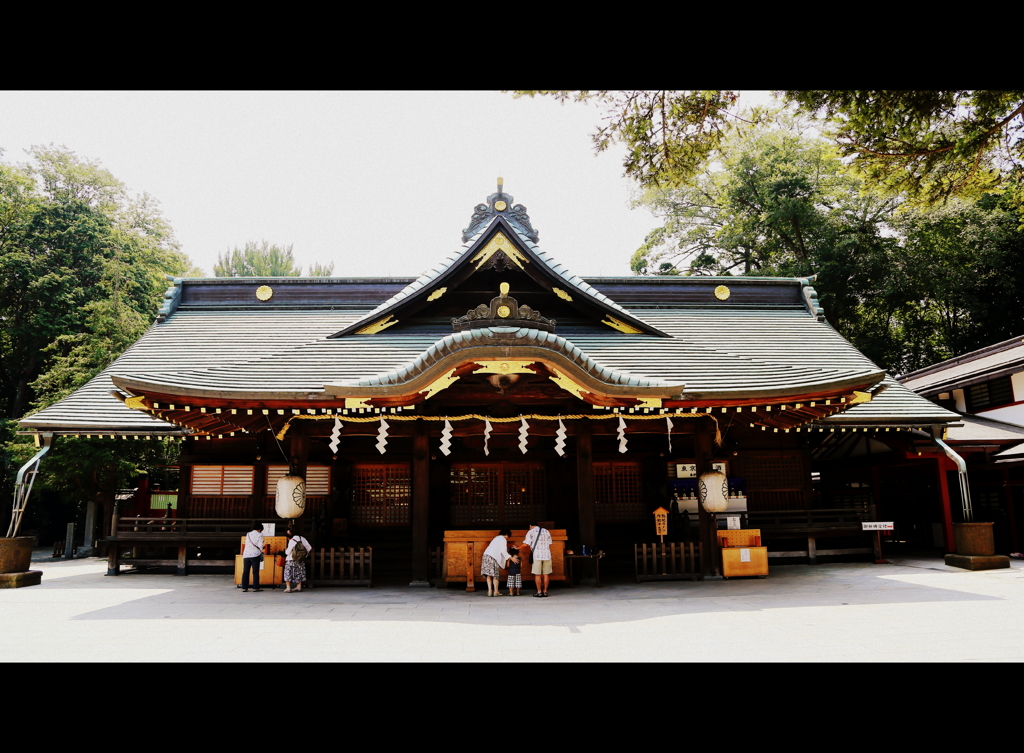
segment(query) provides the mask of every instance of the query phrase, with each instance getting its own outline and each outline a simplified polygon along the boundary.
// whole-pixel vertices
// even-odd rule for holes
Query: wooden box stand
[[[499,529],[487,530],[445,531],[444,540],[445,582],[466,582],[466,591],[475,591],[475,582],[486,582],[485,576],[480,575],[483,553],[493,538],[499,534]],[[552,541],[551,547],[552,571],[550,581],[566,581],[564,553],[567,539],[566,531],[562,529],[547,529],[551,535]],[[523,547],[519,550],[522,561],[521,573],[524,582],[534,580],[529,562],[529,547]],[[527,530],[513,530],[508,544],[518,546],[524,540]],[[502,570],[501,579],[503,583],[508,571]]]
[[[723,577],[753,576],[766,577],[768,573],[768,563],[767,548],[761,545],[760,529],[745,529],[743,530],[719,530],[718,536],[721,553],[721,570]]]
[[[283,583],[283,565],[278,564],[278,554],[284,553],[287,543],[287,537],[264,537],[264,548],[265,554],[263,566],[259,573],[260,587],[275,587]],[[237,554],[235,558],[234,582],[236,586],[241,586],[243,571],[243,559],[242,554]],[[244,535],[241,539],[241,551],[244,551],[245,543]]]

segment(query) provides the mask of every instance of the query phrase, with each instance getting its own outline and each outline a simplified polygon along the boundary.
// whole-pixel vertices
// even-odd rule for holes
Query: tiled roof
[[[930,395],[968,386],[1016,371],[1024,370],[1024,338],[1017,337],[904,375],[899,378],[904,385],[915,392]]]
[[[439,331],[330,339],[329,335],[360,317],[360,311],[303,311],[256,309],[239,312],[191,309],[175,311],[164,323],[156,325],[101,375],[66,399],[22,421],[25,427],[107,430],[178,431],[173,427],[126,407],[110,395],[112,373],[156,383],[181,384],[229,393],[257,389],[302,395],[321,392],[327,383],[364,380],[404,368],[449,335]],[[638,380],[686,385],[686,394],[694,399],[746,395],[786,395],[840,382],[860,382],[878,375],[880,370],[826,324],[818,322],[806,309],[787,305],[774,307],[687,306],[640,309],[647,320],[671,337],[585,332],[557,339],[600,367]],[[869,403],[855,405],[829,422],[944,422],[959,418],[887,379],[888,388]]]

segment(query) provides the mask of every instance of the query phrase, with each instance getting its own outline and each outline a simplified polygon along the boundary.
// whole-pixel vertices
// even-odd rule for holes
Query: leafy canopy
[[[215,277],[297,277],[302,275],[301,265],[296,264],[292,245],[280,246],[264,241],[258,242],[247,242],[243,248],[234,247],[227,252],[219,255],[214,270]],[[332,276],[334,263],[325,264],[317,263],[312,265],[308,276],[315,277]]]
[[[817,119],[837,145],[842,156],[850,158],[870,184],[918,203],[930,205],[955,197],[977,198],[984,193],[1008,192],[1019,211],[1024,209],[1024,91],[960,90],[793,91],[774,92],[783,102]],[[725,139],[735,127],[760,120],[761,111],[739,114],[740,93],[734,90],[592,91],[523,91],[515,92],[515,96],[549,95],[560,101],[595,102],[603,109],[602,122],[593,135],[595,149],[601,152],[617,141],[627,147],[623,164],[626,175],[645,187],[676,187],[688,183],[710,163],[723,157]]]

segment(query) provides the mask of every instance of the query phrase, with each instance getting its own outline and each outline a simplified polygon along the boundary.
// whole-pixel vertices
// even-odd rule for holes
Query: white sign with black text
[[[862,522],[862,531],[890,531],[894,530],[894,522]]]

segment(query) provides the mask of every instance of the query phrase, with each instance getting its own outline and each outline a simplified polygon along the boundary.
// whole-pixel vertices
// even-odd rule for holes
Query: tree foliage
[[[23,165],[0,164],[0,408],[5,416],[19,419],[30,406],[43,407],[68,394],[104,368],[152,322],[167,284],[164,274],[184,274],[192,269],[150,195],[132,196],[124,185],[97,163],[84,160],[63,147],[33,147],[30,162]]]
[[[884,90],[840,91],[780,91],[786,100],[799,106],[801,110],[825,121],[842,154],[873,183],[923,204],[937,204],[955,196],[974,200],[986,193],[1008,191],[1021,209],[1024,204],[1024,91],[960,90],[904,91]]]
[[[218,260],[214,267],[214,277],[297,277],[301,275],[301,267],[295,263],[292,245],[284,247],[264,241],[258,242],[247,242],[242,249],[235,247],[224,253],[218,255]]]
[[[235,247],[220,255],[213,271],[216,277],[295,277],[302,276],[302,267],[296,263],[292,245],[281,246],[264,241],[246,243],[243,248]],[[328,264],[318,263],[311,264],[308,277],[327,277],[333,274],[334,262]]]
[[[908,371],[1014,335],[1019,321],[1005,314],[1018,308],[1024,286],[1024,233],[1018,230],[1011,198],[987,195],[977,203],[954,198],[942,206],[918,208],[872,186],[862,175],[845,167],[834,145],[792,115],[776,112],[757,125],[735,130],[723,144],[724,157],[714,170],[705,170],[692,184],[674,189],[648,189],[636,202],[663,216],[664,224],[649,235],[630,263],[637,274],[817,276],[816,285],[830,323],[874,361],[895,372]]]
[[[0,163],[0,413],[5,419],[0,436],[0,498],[9,500],[14,471],[35,452],[31,444],[15,438],[15,419],[59,400],[94,377],[144,332],[154,319],[167,283],[165,274],[194,276],[197,272],[182,252],[152,197],[133,194],[99,163],[81,158],[65,148],[52,146],[31,148],[27,164]],[[109,492],[110,486],[126,482],[159,443],[98,440],[61,441],[61,451],[50,452],[37,488],[60,488],[64,494],[84,499]],[[65,477],[57,471],[78,464],[83,473]]]
[[[932,205],[955,196],[976,199],[984,193],[1009,192],[1018,210],[1024,210],[1024,91],[965,90],[785,91],[774,92],[784,105],[793,105],[815,118],[872,185],[920,204]],[[550,95],[560,101],[595,102],[603,109],[602,122],[593,135],[596,151],[603,151],[616,141],[625,145],[624,172],[644,187],[676,187],[687,184],[708,165],[724,156],[724,139],[738,126],[759,120],[761,111],[739,112],[740,92],[733,90],[690,91],[559,91],[516,91],[516,96]]]

